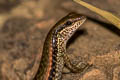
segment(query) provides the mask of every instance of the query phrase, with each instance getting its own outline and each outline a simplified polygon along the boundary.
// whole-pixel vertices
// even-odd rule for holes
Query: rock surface
[[[70,72],[66,74],[63,73],[63,79],[61,80],[120,80],[120,31],[103,18],[100,16],[92,12],[80,5],[76,3],[71,0],[55,0],[51,2],[51,0],[6,0],[2,1],[2,0],[0,2],[0,80],[32,80],[38,68],[42,53],[42,49],[45,38],[47,34],[50,29],[57,21],[70,12],[74,11],[85,15],[88,17],[87,21],[83,24],[81,29],[75,33],[75,34],[70,40],[68,43],[67,48],[68,46],[67,51],[69,56],[71,60],[80,62],[78,61],[82,60],[89,62],[87,63],[93,64],[93,67],[81,73],[72,73]],[[120,12],[119,7],[120,4],[119,0],[93,0],[95,1],[89,0],[83,0],[97,7],[111,12],[116,15],[120,16]]]

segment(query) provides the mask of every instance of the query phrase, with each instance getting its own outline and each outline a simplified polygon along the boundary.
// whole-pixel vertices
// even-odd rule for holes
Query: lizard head
[[[73,13],[70,13],[58,22],[55,26],[56,30],[55,28],[55,33],[60,35],[58,36],[61,38],[63,38],[63,40],[67,41],[76,31],[84,22],[86,19],[86,17],[80,14],[75,13],[71,12]]]

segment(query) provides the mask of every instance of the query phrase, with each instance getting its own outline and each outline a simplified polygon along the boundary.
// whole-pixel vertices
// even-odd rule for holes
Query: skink
[[[39,67],[37,74],[35,76],[34,80],[61,80],[62,78],[62,71],[65,64],[66,66],[70,71],[75,72],[80,72],[84,70],[84,69],[89,67],[90,65],[90,64],[83,62],[79,62],[79,63],[75,65],[74,63],[73,65],[66,53],[66,44],[67,42],[71,37],[85,21],[86,19],[86,17],[82,15],[75,13],[71,12],[73,13],[70,13],[55,24],[49,32],[47,36],[44,44],[42,56]]]

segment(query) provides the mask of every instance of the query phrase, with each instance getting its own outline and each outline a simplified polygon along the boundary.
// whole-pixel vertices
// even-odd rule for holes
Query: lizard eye
[[[68,21],[64,24],[69,25],[73,24],[72,23],[71,21]]]

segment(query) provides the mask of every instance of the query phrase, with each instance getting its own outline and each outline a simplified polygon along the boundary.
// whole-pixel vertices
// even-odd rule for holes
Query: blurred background
[[[76,12],[87,16],[87,21],[83,24],[81,29],[75,33],[71,39],[69,41],[67,47],[67,53],[72,61],[74,62],[78,62],[82,60],[83,60],[94,65],[92,68],[81,73],[73,73],[69,72],[66,68],[63,71],[63,80],[120,80],[120,31],[106,20],[100,16],[90,11],[84,7],[78,4],[71,0],[0,0],[0,80],[32,80],[38,68],[42,53],[42,49],[45,38],[48,32],[53,25],[59,20],[70,12]],[[118,16],[120,16],[120,1],[118,0],[84,0],[84,1],[97,7],[101,9],[103,9],[112,13]]]

